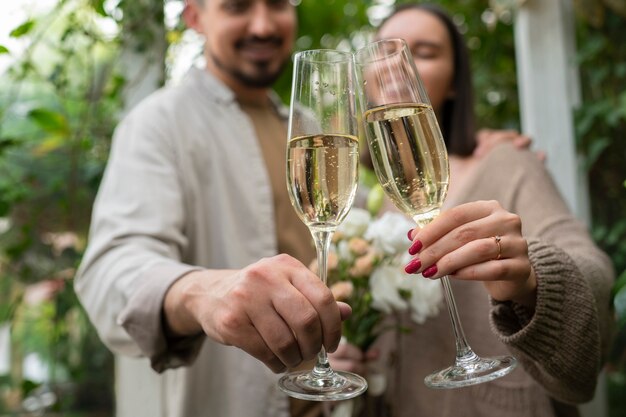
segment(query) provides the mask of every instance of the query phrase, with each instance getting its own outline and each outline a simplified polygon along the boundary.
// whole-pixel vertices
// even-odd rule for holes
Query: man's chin
[[[210,56],[218,69],[243,85],[250,88],[269,88],[277,81],[289,61],[288,57],[281,64],[274,61],[240,61],[242,65],[235,67],[232,65],[225,65],[213,55]]]
[[[266,68],[256,68],[250,71],[234,71],[232,75],[239,81],[247,87],[260,88],[267,88],[272,86],[278,79],[282,73],[285,65],[281,65],[280,68],[273,70]]]

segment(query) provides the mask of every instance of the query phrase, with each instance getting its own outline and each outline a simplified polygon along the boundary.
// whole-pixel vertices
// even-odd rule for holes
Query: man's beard
[[[252,64],[256,67],[255,74],[247,74],[236,68],[230,67],[222,62],[213,54],[209,50],[209,56],[216,66],[247,87],[254,88],[264,88],[271,87],[278,79],[289,62],[289,57],[287,57],[280,64],[275,71],[271,71],[268,67],[272,64],[268,62],[260,62]],[[264,42],[273,42],[277,44],[283,43],[281,39],[272,39]],[[246,41],[240,41],[235,47],[241,48]],[[257,40],[252,40],[253,42]]]

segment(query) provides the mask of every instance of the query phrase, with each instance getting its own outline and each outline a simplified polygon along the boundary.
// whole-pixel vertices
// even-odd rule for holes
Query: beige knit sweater
[[[521,215],[524,234],[528,239],[530,260],[538,278],[537,306],[533,314],[516,304],[493,302],[481,283],[451,281],[467,339],[478,355],[513,354],[519,361],[519,366],[510,375],[489,383],[453,390],[432,390],[424,385],[423,378],[430,373],[452,364],[454,360],[454,340],[448,315],[444,307],[438,316],[421,325],[415,325],[407,318],[400,318],[403,324],[412,327],[408,333],[387,332],[377,343],[382,350],[380,369],[386,369],[389,384],[385,400],[391,408],[393,417],[534,416],[541,417],[579,415],[574,404],[588,401],[593,397],[597,377],[608,342],[610,315],[610,290],[614,277],[610,260],[593,243],[585,227],[571,215],[542,163],[530,151],[519,151],[508,145],[501,145],[494,150],[475,167],[455,201],[447,201],[447,207],[477,200],[498,200],[507,210]]]

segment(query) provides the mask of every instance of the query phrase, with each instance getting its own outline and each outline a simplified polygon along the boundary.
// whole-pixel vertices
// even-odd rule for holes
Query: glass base
[[[464,363],[459,361],[455,365],[439,371],[427,376],[424,380],[426,386],[432,388],[443,389],[456,388],[468,386],[486,382],[499,378],[508,374],[516,367],[517,361],[514,357],[508,356],[497,356],[499,357],[483,358],[476,357],[476,359]]]
[[[341,371],[333,371],[328,376],[322,377],[315,376],[310,370],[307,371],[295,372],[284,375],[278,382],[279,388],[289,396],[300,399],[314,401],[327,401],[344,400],[356,397],[365,392],[368,386],[366,380],[360,376],[352,373]]]

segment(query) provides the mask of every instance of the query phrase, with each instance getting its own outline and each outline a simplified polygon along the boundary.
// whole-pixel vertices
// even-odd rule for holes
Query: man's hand
[[[313,359],[323,345],[328,352],[334,352],[339,343],[341,334],[341,321],[350,315],[351,309],[346,303],[336,303],[332,294],[319,278],[301,263],[288,255],[280,255],[263,259],[239,271],[194,271],[179,279],[166,294],[164,305],[165,320],[171,332],[181,335],[189,335],[202,331],[217,342],[238,347],[261,361],[273,371],[278,372],[298,366],[301,362]]]

